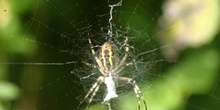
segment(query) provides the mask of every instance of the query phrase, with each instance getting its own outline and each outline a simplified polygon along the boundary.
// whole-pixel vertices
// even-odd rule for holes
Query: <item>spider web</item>
[[[100,75],[99,71],[91,66],[85,64],[85,62],[89,64],[95,64],[88,41],[89,37],[92,41],[96,52],[104,42],[110,39],[113,46],[121,57],[125,54],[124,45],[125,36],[129,37],[129,55],[125,63],[133,62],[133,66],[127,66],[119,75],[127,77],[134,78],[140,87],[150,110],[157,110],[162,108],[169,110],[183,109],[190,110],[214,110],[219,108],[219,85],[218,74],[213,74],[218,71],[214,64],[206,64],[206,61],[216,57],[214,49],[194,49],[188,50],[179,56],[178,60],[171,59],[171,60],[166,59],[161,52],[162,49],[171,47],[177,42],[161,45],[159,44],[158,35],[171,27],[167,27],[157,29],[158,20],[162,13],[161,9],[163,1],[158,1],[150,0],[146,1],[142,0],[137,1],[123,0],[120,6],[110,7],[120,2],[119,0],[97,1],[87,1],[83,0],[79,1],[67,0],[63,1],[53,0],[38,0],[30,2],[23,2],[24,6],[19,6],[16,8],[11,8],[7,5],[2,5],[0,10],[6,13],[14,12],[15,19],[20,21],[13,24],[20,28],[15,31],[4,31],[12,37],[1,42],[3,45],[0,64],[7,75],[1,79],[7,79],[17,85],[20,91],[20,96],[11,102],[11,107],[6,106],[5,108],[16,110],[74,110],[79,106],[79,102],[89,90],[92,85]],[[120,110],[137,109],[137,101],[136,96],[131,85],[122,83],[117,83],[117,92],[120,98],[114,99],[111,103],[112,110]],[[105,104],[101,104],[106,92],[104,84],[97,93],[91,105],[91,109],[97,109],[104,110],[109,108]],[[201,91],[200,84],[203,77],[194,73],[203,74],[204,71],[208,73],[208,71],[214,71],[211,76],[217,77],[209,80],[211,86],[206,86]],[[194,85],[190,88],[187,88],[187,81],[182,85],[175,79],[181,77],[181,74],[186,74],[193,80],[197,80],[198,85]],[[15,7],[18,3],[14,1],[10,1],[11,7]],[[187,56],[190,52],[195,55],[191,57]],[[85,107],[87,103],[85,102],[80,109]],[[179,86],[182,89],[174,89]],[[188,89],[193,91],[188,93]],[[144,109],[143,104],[140,108]],[[180,69],[185,71],[181,73]],[[6,2],[1,0],[0,3]],[[173,96],[180,99],[172,98]],[[218,66],[218,62],[214,60]],[[216,43],[211,44],[216,46]],[[167,105],[162,105],[167,102]],[[206,50],[204,52],[199,50]],[[163,83],[168,85],[162,85]]]

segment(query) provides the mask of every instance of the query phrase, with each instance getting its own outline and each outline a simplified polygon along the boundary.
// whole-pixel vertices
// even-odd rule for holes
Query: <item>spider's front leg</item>
[[[117,66],[114,70],[114,71],[118,73],[120,71],[122,70],[120,70],[125,63],[126,60],[128,56],[129,50],[128,38],[126,36],[125,42],[124,46],[125,44],[125,54],[122,58]]]
[[[94,49],[92,48],[95,46],[93,46],[90,38],[88,38],[89,46],[90,44],[90,49],[95,60],[98,65],[98,68],[102,75],[105,75],[104,70],[104,66],[102,64],[101,60],[95,55],[96,53]],[[89,34],[88,35],[89,37]]]
[[[147,110],[147,105],[145,100],[137,84],[136,85],[136,81],[131,78],[123,77],[118,77],[118,80],[121,81],[127,82],[133,85],[135,94],[136,94],[136,96],[138,99],[138,110],[140,110],[140,100],[141,98],[143,102],[145,107],[145,110]]]

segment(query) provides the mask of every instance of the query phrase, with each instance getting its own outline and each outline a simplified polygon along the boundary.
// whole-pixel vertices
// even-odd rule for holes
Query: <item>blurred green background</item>
[[[57,64],[60,62],[74,61],[79,62],[82,57],[82,51],[86,44],[83,42],[86,37],[82,37],[86,33],[84,28],[88,28],[101,33],[100,27],[108,27],[109,9],[108,5],[119,2],[116,0],[112,1],[96,0],[89,1],[85,0],[78,1],[68,0],[61,1],[57,0],[37,0],[33,1],[27,0],[0,0],[0,110],[75,110],[79,103],[79,97],[85,92],[77,76],[71,73],[71,71],[80,73],[82,64]],[[147,102],[148,110],[220,110],[220,76],[219,72],[220,50],[220,13],[220,0],[178,0],[174,1],[170,0],[141,0],[137,1],[127,0],[123,0],[121,7],[116,7],[113,14],[113,22],[117,27],[124,26],[128,26],[137,32],[131,34],[133,35],[141,33],[134,41],[134,46],[144,42],[154,42],[135,48],[141,52],[149,51],[155,49],[162,60],[155,65],[153,73],[146,74],[147,78],[138,83]],[[118,99],[114,108],[120,110],[137,110],[137,100],[132,90],[131,90]],[[107,110],[106,106],[99,103],[91,105],[89,109],[94,110]],[[142,58],[147,60],[147,55]],[[144,109],[142,104],[142,110]]]

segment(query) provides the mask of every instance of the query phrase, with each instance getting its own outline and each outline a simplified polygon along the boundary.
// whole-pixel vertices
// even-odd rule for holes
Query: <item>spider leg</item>
[[[91,102],[92,102],[93,98],[96,94],[99,89],[100,83],[101,85],[104,81],[104,77],[103,76],[99,76],[101,77],[97,78],[97,80],[92,86],[89,91],[85,96],[81,102],[80,103],[78,107],[79,108],[81,104],[82,106],[82,104],[91,94],[91,99],[90,97],[88,104],[86,108],[88,107]]]
[[[123,69],[124,71],[125,66],[130,66],[134,64],[135,63],[131,62],[126,64],[124,64],[126,65],[120,68],[116,70],[118,71],[116,71],[115,69],[114,74],[119,74]]]
[[[147,110],[147,105],[145,100],[137,84],[136,85],[136,81],[131,78],[123,77],[118,77],[118,80],[123,81],[125,81],[133,85],[134,87],[134,91],[136,95],[136,96],[138,99],[138,110],[140,110],[140,100],[141,98],[143,102],[145,107],[145,110]]]
[[[90,67],[97,68],[104,76],[104,72],[100,69],[100,67],[95,66],[97,65],[92,65],[92,64],[85,62],[81,62],[84,64]]]
[[[104,67],[101,62],[99,58],[95,55],[95,49],[94,51],[93,46],[90,38],[88,38],[89,44],[90,44],[90,48],[94,58],[95,58],[95,60],[97,63],[99,67],[100,68],[98,68],[100,72],[104,75],[105,75],[104,71]],[[88,33],[88,35],[89,35],[89,34]]]
[[[125,54],[121,60],[119,64],[114,70],[114,71],[118,71],[124,63],[126,60],[128,55],[129,49],[128,38],[126,36],[125,42],[124,46],[125,44]]]
[[[83,61],[82,63],[90,67],[97,68],[97,66]]]
[[[114,74],[119,74],[123,69],[124,71],[125,66],[130,66],[134,64],[132,63],[126,63],[128,64],[124,64],[126,65],[120,68],[116,70],[118,71],[114,71]]]
[[[88,108],[94,97],[98,91],[100,87],[100,83],[99,86],[98,84],[91,96],[89,100],[88,104],[86,108]]]

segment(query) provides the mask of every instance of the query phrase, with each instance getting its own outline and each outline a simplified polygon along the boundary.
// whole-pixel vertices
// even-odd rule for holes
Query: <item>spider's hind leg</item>
[[[140,104],[141,106],[140,102],[141,98],[143,102],[145,107],[145,110],[147,110],[147,105],[145,100],[137,84],[136,85],[136,81],[131,78],[123,77],[118,77],[118,80],[127,82],[133,85],[135,94],[136,94],[136,96],[138,99],[138,110],[140,110]]]
[[[77,106],[77,110],[79,109],[79,108],[83,103],[83,101],[84,103],[86,99],[91,95],[91,96],[88,103],[86,108],[88,108],[88,107],[92,101],[94,97],[98,91],[100,86],[104,81],[104,77],[103,76],[99,76],[101,77],[97,78],[97,80],[92,86],[89,91],[85,96],[81,102],[80,103],[78,107]]]

